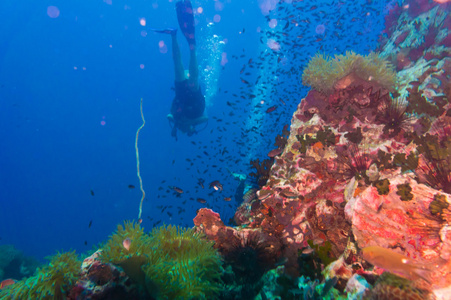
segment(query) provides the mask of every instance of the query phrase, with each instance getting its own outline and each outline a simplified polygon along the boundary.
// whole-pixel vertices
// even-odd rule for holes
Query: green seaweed
[[[434,199],[429,205],[429,209],[432,215],[441,215],[443,212],[443,210],[448,208],[449,207],[449,203],[447,203],[447,199],[445,195],[438,193],[434,195]]]
[[[401,172],[405,172],[409,171],[414,170],[418,167],[418,158],[414,153],[410,153],[406,159],[406,154],[404,153],[399,153],[394,155],[393,160],[393,165],[396,167],[401,167]]]
[[[332,250],[332,245],[329,241],[325,241],[324,245],[321,246],[313,243],[313,240],[308,240],[307,242],[309,246],[313,249],[318,256],[321,261],[324,265],[325,267],[331,263],[336,260],[336,258],[331,250]]]
[[[331,131],[330,127],[326,126],[323,130],[318,130],[315,137],[312,137],[308,135],[297,135],[296,137],[300,144],[300,150],[299,148],[300,153],[305,154],[307,150],[307,147],[314,144],[318,142],[321,142],[324,146],[328,146],[335,145],[335,141],[336,137],[332,130]]]
[[[323,129],[325,130],[319,130],[316,135],[316,141],[312,143],[313,145],[317,141],[321,142],[322,144],[326,146],[335,145],[335,135],[330,128],[330,127],[327,126]]]
[[[401,184],[397,185],[397,195],[399,195],[402,201],[409,201],[413,199],[413,194],[411,193],[412,189],[408,183],[404,183],[406,184]]]
[[[389,180],[387,179],[382,179],[384,180],[379,180],[375,182],[375,186],[377,190],[379,195],[388,195],[390,190],[389,188],[390,184]]]

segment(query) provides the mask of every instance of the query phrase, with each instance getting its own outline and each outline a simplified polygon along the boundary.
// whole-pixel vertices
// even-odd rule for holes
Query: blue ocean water
[[[382,31],[385,13],[391,1],[308,1],[242,0],[194,1],[201,87],[207,96],[209,122],[205,129],[191,137],[179,133],[177,142],[172,136],[167,118],[173,97],[174,75],[169,36],[152,32],[150,28],[178,27],[173,0],[135,0],[46,1],[4,0],[0,2],[0,135],[0,244],[12,244],[25,253],[40,259],[59,250],[75,249],[79,253],[85,252],[104,240],[125,220],[137,219],[141,194],[136,170],[135,133],[141,124],[140,105],[141,97],[146,123],[139,136],[139,150],[142,176],[146,197],[143,206],[143,226],[147,230],[161,223],[190,226],[198,208],[209,207],[221,214],[223,221],[228,223],[239,203],[234,197],[240,182],[230,172],[248,175],[251,170],[250,160],[266,158],[283,126],[290,123],[291,115],[308,89],[302,86],[300,76],[309,58],[319,51],[332,55],[352,51],[365,54],[377,48],[377,40]],[[188,68],[188,45],[179,32],[178,37],[185,65]],[[219,180],[225,188],[222,192],[209,188],[209,182]],[[183,194],[176,193],[171,186],[182,188]],[[205,181],[204,188],[198,185],[199,178]],[[197,202],[197,198],[205,199],[206,203]]]

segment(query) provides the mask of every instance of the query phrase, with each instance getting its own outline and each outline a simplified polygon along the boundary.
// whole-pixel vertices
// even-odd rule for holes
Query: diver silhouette
[[[150,29],[156,32],[168,34],[172,37],[172,54],[175,72],[175,97],[172,103],[170,113],[167,117],[172,128],[171,134],[177,141],[177,129],[190,136],[198,132],[195,127],[200,124],[208,122],[208,118],[204,115],[205,105],[205,98],[201,91],[199,84],[199,75],[196,51],[195,29],[193,9],[190,0],[181,0],[176,3],[176,9],[179,26],[182,33],[186,39],[189,45],[190,57],[188,74],[185,70],[182,61],[180,49],[177,39],[177,29],[173,28],[169,28],[161,30],[155,29]]]

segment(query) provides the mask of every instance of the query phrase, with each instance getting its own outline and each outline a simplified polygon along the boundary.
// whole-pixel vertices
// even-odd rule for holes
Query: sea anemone
[[[372,300],[375,299],[379,300],[406,299],[417,300],[428,299],[429,292],[425,290],[420,289],[416,287],[408,280],[387,272],[384,272],[379,278],[376,282],[374,288],[369,291],[365,293],[364,299]]]
[[[118,224],[117,230],[109,239],[106,244],[102,247],[101,258],[100,256],[101,261],[116,264],[118,264],[132,257],[136,257],[143,256],[150,252],[151,249],[149,236],[145,233],[139,224],[132,221],[125,221],[123,226]]]
[[[75,251],[63,253],[59,252],[50,258],[50,263],[42,268],[37,269],[34,276],[22,280],[15,283],[0,291],[0,299],[65,299],[66,296],[72,285],[74,285],[78,277],[80,270],[81,263],[78,259]]]
[[[146,284],[149,291],[157,291],[157,297],[163,299],[213,299],[220,291],[222,286],[220,279],[222,272],[221,260],[217,250],[213,248],[213,243],[204,238],[202,234],[197,232],[193,229],[186,229],[179,227],[169,225],[158,228],[154,228],[150,235],[152,249],[149,253],[149,259],[147,264],[142,268],[146,275]]]
[[[377,53],[370,53],[367,57],[347,51],[345,55],[337,55],[333,58],[320,54],[315,55],[309,62],[302,75],[303,85],[310,86],[316,90],[325,94],[329,94],[335,89],[343,89],[352,85],[356,78],[370,82],[374,82],[389,91],[393,91],[396,84],[396,73],[390,63],[382,58]]]

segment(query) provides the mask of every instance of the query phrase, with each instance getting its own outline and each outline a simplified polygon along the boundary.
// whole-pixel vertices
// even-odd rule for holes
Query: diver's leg
[[[175,75],[175,81],[181,82],[182,81],[186,79],[185,77],[183,64],[182,61],[180,49],[176,36],[177,35],[171,35],[172,39],[172,53],[174,65]]]
[[[196,91],[197,90],[199,85],[198,80],[199,73],[198,69],[198,65],[196,51],[196,46],[191,44],[190,47],[190,55],[189,70],[190,80],[193,84]]]

